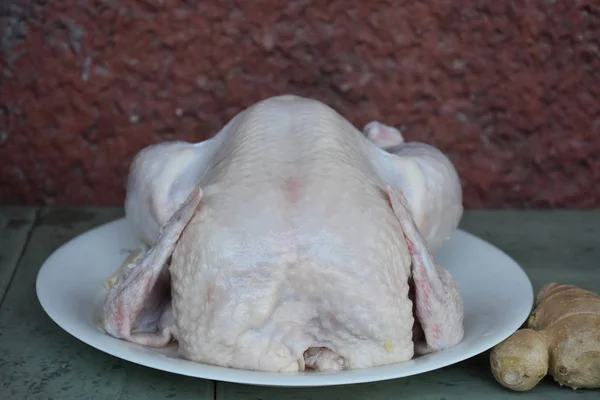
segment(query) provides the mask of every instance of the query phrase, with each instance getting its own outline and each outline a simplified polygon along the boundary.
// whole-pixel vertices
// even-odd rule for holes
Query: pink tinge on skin
[[[441,350],[456,343],[462,339],[462,329],[456,329],[457,324],[446,324],[445,321],[454,316],[462,322],[462,308],[454,300],[454,292],[457,288],[447,284],[443,281],[429,251],[412,218],[405,198],[401,192],[388,186],[387,190],[392,204],[392,208],[403,230],[412,262],[412,295],[414,299],[414,312],[417,319],[414,334],[417,339],[422,333],[426,343],[419,342],[415,343],[415,351],[418,355]]]
[[[184,204],[179,208],[165,225],[153,246],[147,250],[130,271],[119,276],[107,295],[104,305],[105,320],[104,327],[107,333],[115,337],[143,345],[154,347],[160,347],[169,343],[175,334],[170,305],[170,286],[168,270],[168,261],[181,234],[193,216],[202,198],[202,190],[198,187],[190,195]]]
[[[289,177],[285,182],[283,190],[285,196],[288,201],[292,203],[296,203],[300,199],[301,189],[302,183],[300,179],[296,177]]]

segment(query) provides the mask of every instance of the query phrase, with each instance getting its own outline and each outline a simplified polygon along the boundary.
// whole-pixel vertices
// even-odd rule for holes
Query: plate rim
[[[339,372],[299,373],[267,372],[231,368],[179,359],[175,362],[200,366],[205,370],[195,373],[193,368],[178,368],[174,370],[163,367],[154,362],[142,362],[132,353],[119,354],[111,348],[103,348],[88,337],[80,334],[44,301],[44,290],[42,283],[45,269],[61,253],[102,229],[110,229],[111,225],[127,224],[126,217],[119,217],[79,233],[55,249],[47,256],[37,272],[35,286],[38,302],[48,317],[61,329],[79,341],[98,351],[128,362],[168,373],[208,380],[265,387],[323,387],[378,382],[387,380],[407,378],[458,364],[487,351],[513,334],[527,319],[531,311],[516,315],[508,326],[503,327],[496,336],[495,344],[483,344],[465,351],[448,362],[441,362],[439,366],[432,368],[416,368],[412,373],[393,373],[393,367],[402,364],[411,363],[414,359],[399,363]],[[500,254],[513,264],[514,272],[520,275],[519,279],[524,285],[527,292],[528,304],[524,309],[530,309],[534,306],[535,294],[531,280],[523,268],[514,258],[498,247],[478,236],[457,227],[452,233],[464,235],[469,239]],[[135,348],[144,348],[134,344],[126,343]],[[367,372],[382,370],[374,375]],[[263,383],[267,380],[278,382]],[[231,372],[236,377],[230,377]]]

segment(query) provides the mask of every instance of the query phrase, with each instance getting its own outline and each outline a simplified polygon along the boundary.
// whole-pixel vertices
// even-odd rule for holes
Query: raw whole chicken
[[[220,366],[263,371],[325,371],[363,368],[405,361],[419,354],[439,351],[459,343],[463,337],[463,303],[456,283],[448,271],[434,263],[433,256],[457,225],[463,213],[461,185],[453,165],[438,149],[421,143],[405,143],[399,131],[378,122],[367,124],[362,133],[330,107],[318,101],[290,95],[265,99],[240,112],[214,137],[200,143],[168,142],[144,148],[132,162],[125,205],[127,221],[145,246],[124,262],[110,282],[104,305],[104,329],[110,336],[147,346],[160,347],[177,340],[180,355],[188,360]]]

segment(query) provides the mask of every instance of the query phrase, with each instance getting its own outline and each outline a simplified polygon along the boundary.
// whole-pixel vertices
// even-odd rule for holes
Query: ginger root
[[[492,349],[490,356],[490,366],[495,379],[502,385],[515,391],[526,391],[532,389],[549,373],[557,383],[576,389],[591,389],[600,388],[600,296],[594,293],[575,286],[551,283],[544,286],[538,294],[534,310],[527,321],[527,328],[519,330]]]

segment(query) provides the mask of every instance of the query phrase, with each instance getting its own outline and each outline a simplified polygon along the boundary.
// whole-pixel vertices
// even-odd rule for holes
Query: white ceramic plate
[[[367,369],[328,373],[269,373],[233,369],[191,362],[178,357],[176,345],[160,350],[146,348],[110,337],[99,329],[100,309],[105,291],[103,287],[104,280],[112,275],[127,255],[137,244],[125,220],[120,219],[89,231],[75,238],[54,252],[43,265],[37,277],[36,289],[40,303],[49,316],[62,328],[75,337],[91,346],[119,358],[164,371],[202,378],[239,383],[270,386],[320,386],[369,382],[409,376],[433,370],[462,361],[487,350],[512,334],[527,318],[533,304],[533,291],[529,279],[517,263],[497,248],[466,232],[456,231],[448,242],[436,255],[436,260],[447,267],[458,281],[465,305],[465,337],[460,344],[452,348],[402,363]]]

